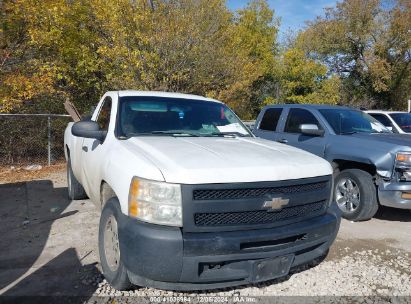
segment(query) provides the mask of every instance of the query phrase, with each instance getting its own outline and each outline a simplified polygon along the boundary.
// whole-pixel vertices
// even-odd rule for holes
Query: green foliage
[[[355,103],[367,106],[371,105],[376,107],[404,109],[406,100],[411,97],[411,34],[411,2],[407,0],[394,0],[387,6],[383,0],[344,0],[334,8],[328,10],[325,17],[320,17],[310,24],[306,30],[300,34],[297,40],[297,45],[313,58],[317,58],[329,66],[332,71],[338,73],[342,80],[344,102],[349,103]]]
[[[228,10],[224,0],[134,0],[71,0],[5,0],[0,2],[1,7],[0,58],[0,112],[20,111],[63,112],[62,101],[69,97],[83,113],[88,111],[105,91],[125,89],[174,91],[199,94],[217,98],[227,103],[243,118],[255,118],[261,107],[268,102],[318,102],[335,103],[339,100],[340,80],[336,75],[329,73],[327,66],[305,56],[306,45],[282,51],[277,42],[279,22],[265,0],[253,0],[244,8],[235,12]],[[382,79],[381,88],[386,83],[378,71],[390,68],[383,62],[375,61],[375,78]]]
[[[289,103],[328,103],[335,104],[339,99],[339,80],[337,76],[327,77],[327,67],[324,65],[311,59],[306,58],[304,52],[299,49],[293,48],[286,51],[283,56],[282,61],[281,79],[280,79],[282,91],[280,98],[282,100]]]
[[[230,73],[231,77],[223,80],[226,83],[219,92],[209,92],[208,95],[218,98],[228,103],[242,118],[249,119],[255,118],[263,105],[263,100],[266,94],[272,93],[269,89],[272,85],[272,75],[276,63],[274,57],[277,53],[277,37],[279,24],[279,20],[274,17],[274,13],[268,6],[267,2],[262,0],[256,0],[250,2],[246,8],[237,11],[232,17],[232,21],[228,29],[230,38],[226,47],[226,53],[231,55],[224,58],[229,66]]]

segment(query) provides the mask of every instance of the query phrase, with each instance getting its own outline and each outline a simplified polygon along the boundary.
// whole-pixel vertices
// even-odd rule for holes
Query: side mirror
[[[92,138],[96,139],[103,142],[107,134],[107,131],[100,130],[100,128],[97,122],[93,121],[80,121],[73,124],[71,131],[74,136],[88,138]]]
[[[324,130],[320,130],[317,125],[313,124],[303,124],[299,126],[299,127],[302,134],[312,136],[323,136],[325,132]]]

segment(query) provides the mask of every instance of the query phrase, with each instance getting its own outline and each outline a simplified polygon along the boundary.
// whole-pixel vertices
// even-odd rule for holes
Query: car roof
[[[274,107],[281,107],[285,108],[298,107],[308,109],[315,109],[319,110],[326,109],[344,109],[357,110],[355,109],[350,107],[344,106],[331,105],[323,104],[275,104],[271,105],[268,105],[267,108]]]
[[[173,92],[153,91],[149,91],[129,90],[123,90],[119,91],[116,91],[120,97],[131,96],[139,96],[154,97],[175,98],[185,99],[198,100],[209,101],[213,102],[222,103],[223,102],[210,98],[209,98],[202,96],[190,94],[177,93]]]
[[[409,113],[405,111],[392,111],[376,110],[368,110],[365,112],[370,113],[378,113],[389,114],[404,113]]]

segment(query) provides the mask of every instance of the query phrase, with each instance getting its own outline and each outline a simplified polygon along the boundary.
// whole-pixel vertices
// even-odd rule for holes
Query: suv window
[[[384,126],[388,127],[392,127],[392,124],[390,120],[386,115],[377,113],[367,113],[376,119],[384,125]]]
[[[112,105],[112,101],[110,97],[107,97],[104,101],[97,118],[97,122],[99,125],[101,130],[103,130],[107,131],[109,126],[111,109]]]
[[[299,128],[301,124],[313,124],[317,125],[319,129],[322,129],[318,121],[312,113],[307,110],[303,109],[296,108],[292,108],[289,112],[284,131],[288,133],[301,133],[300,128]]]
[[[388,115],[396,122],[403,131],[407,133],[411,133],[411,114],[409,113],[393,113]]]
[[[259,129],[269,131],[275,131],[280,117],[282,112],[282,108],[270,108],[265,111],[265,112],[259,126]]]

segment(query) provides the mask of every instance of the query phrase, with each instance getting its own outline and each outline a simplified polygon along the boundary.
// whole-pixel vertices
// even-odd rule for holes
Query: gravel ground
[[[354,251],[349,253],[350,248],[345,248],[347,254],[332,260],[327,260],[313,266],[312,265],[294,269],[293,273],[284,278],[256,285],[222,290],[217,290],[205,293],[185,293],[162,291],[149,288],[142,288],[124,292],[119,292],[113,289],[102,277],[98,276],[101,281],[94,295],[101,296],[195,296],[200,294],[210,296],[242,296],[246,297],[271,296],[366,296],[394,297],[399,296],[411,296],[410,254],[399,250],[378,250],[380,249]]]
[[[149,288],[136,288],[123,292],[116,291],[104,280],[99,263],[97,244],[97,234],[99,214],[89,200],[69,202],[66,198],[66,185],[64,168],[36,182],[0,185],[0,216],[2,223],[0,230],[3,236],[0,241],[0,258],[0,295],[55,295],[82,296],[91,303],[137,302],[156,303],[162,302],[175,303],[197,302],[201,303],[216,302],[273,302],[272,296],[281,296],[286,298],[275,298],[275,302],[290,302],[290,297],[295,297],[292,302],[318,302],[318,300],[370,303],[411,303],[411,212],[394,209],[382,209],[375,218],[367,222],[353,223],[343,220],[339,234],[328,255],[321,263],[317,262],[294,269],[287,277],[252,286],[247,286],[202,292],[177,292],[165,291]]]

